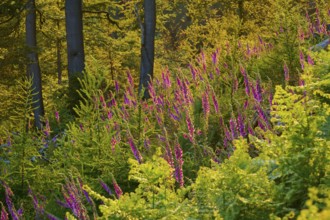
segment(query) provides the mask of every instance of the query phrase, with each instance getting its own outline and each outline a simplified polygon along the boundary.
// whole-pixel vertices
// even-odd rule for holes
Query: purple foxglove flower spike
[[[309,65],[314,65],[314,62],[310,55],[309,56],[308,54],[307,59]]]
[[[135,145],[133,140],[132,137],[128,137],[130,138],[128,139],[130,147],[135,157],[139,163],[140,164],[142,163],[142,159],[143,159],[139,151]]]
[[[211,71],[209,74],[209,77],[212,81],[214,78],[213,73]]]
[[[304,64],[305,60],[304,55],[302,51],[299,52],[300,62],[302,70],[304,70]]]
[[[144,141],[144,147],[147,149],[145,150],[150,150],[150,141],[147,137]]]
[[[112,191],[111,190],[105,182],[100,179],[99,178],[99,182],[104,190],[110,195],[112,195]]]
[[[28,193],[31,197],[33,201],[33,205],[37,215],[41,214],[41,216],[44,212],[44,209],[42,205],[39,203],[38,199],[34,193],[33,193],[31,188],[30,187],[29,185],[28,189]]]
[[[84,128],[82,124],[80,122],[79,126],[81,131],[84,131]]]
[[[249,134],[254,136],[255,134],[255,133],[251,126],[249,124],[248,126],[248,132]]]
[[[256,87],[257,93],[259,97],[259,100],[262,101],[262,90],[260,80],[257,80],[256,83]]]
[[[115,88],[117,95],[119,92],[120,88],[119,84],[117,80],[115,80]]]
[[[229,147],[228,146],[228,141],[227,137],[224,137],[223,141],[224,147],[225,148]]]
[[[8,212],[7,214],[6,210],[4,206],[2,206],[1,215],[0,216],[0,220],[9,220],[8,216]]]
[[[236,126],[236,122],[235,118],[230,118],[230,122],[229,122],[231,133],[232,140],[233,139],[235,139],[237,137],[236,132],[237,128]]]
[[[172,151],[168,143],[166,143],[166,147],[165,149],[166,153],[165,155],[165,159],[172,168],[174,168],[174,164],[173,155]]]
[[[49,220],[59,220],[59,218],[58,218],[53,215],[49,213],[46,214],[46,215]]]
[[[240,68],[241,74],[242,74],[244,78],[245,90],[246,93],[249,97],[250,92],[250,88],[247,74],[245,69],[241,66]]]
[[[216,68],[216,74],[219,75],[220,75],[220,70],[217,66]]]
[[[206,90],[202,96],[202,104],[204,112],[205,117],[207,117],[209,115],[210,111],[209,100],[208,93]]]
[[[58,124],[60,122],[60,118],[59,113],[58,111],[55,111],[55,118]]]
[[[109,120],[111,119],[113,115],[111,111],[108,111],[107,116]]]
[[[249,105],[249,101],[247,99],[244,103],[244,109],[247,109]]]
[[[13,220],[19,220],[19,216],[13,203],[11,197],[15,195],[13,193],[9,186],[5,183],[3,181],[2,185],[4,186],[5,190],[5,198],[8,209],[9,212]]]
[[[273,97],[273,93],[270,92],[269,97],[269,105],[272,106]]]
[[[288,82],[289,80],[289,69],[286,63],[284,65],[284,71],[285,81]]]
[[[183,152],[179,144],[178,143],[175,147],[175,156],[177,163],[176,167],[175,168],[175,177],[181,188],[184,184],[183,173],[182,166],[184,162],[183,159]]]
[[[130,105],[130,99],[129,101],[128,97],[126,93],[124,93],[124,102],[126,105]]]
[[[258,126],[264,131],[266,131],[266,128],[263,123],[259,120],[258,121]]]
[[[191,64],[189,65],[190,71],[191,72],[194,82],[196,79],[197,71]]]
[[[211,58],[212,58],[212,62],[215,66],[216,65],[218,61],[217,52],[213,52],[215,53],[212,53]]]
[[[222,116],[220,114],[219,123],[221,127],[221,128],[225,129],[224,121]]]
[[[127,77],[129,84],[133,89],[134,85],[134,84],[132,76],[130,72],[128,70],[127,73]]]
[[[258,89],[258,82],[255,89],[254,86],[251,84],[252,93],[254,97],[254,98],[259,104],[262,100],[262,97],[260,91],[260,89]]]
[[[50,134],[50,129],[49,120],[47,119],[45,123],[45,128],[44,133],[46,136],[47,138]]]
[[[90,197],[88,192],[86,190],[82,189],[82,191],[87,201],[90,205],[93,205],[93,203]]]
[[[172,113],[171,111],[170,113],[169,113],[171,118],[176,121],[180,121],[180,118]]]
[[[194,135],[195,131],[194,126],[192,123],[191,119],[190,118],[188,114],[186,117],[186,120],[187,126],[189,133],[189,138],[192,143],[194,143]]]
[[[251,51],[248,43],[246,47],[247,48],[246,51],[246,55],[249,57],[251,55]]]
[[[299,86],[305,86],[305,81],[301,79],[299,79]]]
[[[180,89],[182,87],[182,83],[179,77],[177,77],[176,80],[177,84],[179,87]]]
[[[244,124],[244,120],[243,116],[239,113],[237,118],[237,122],[239,130],[241,136],[244,137],[246,136],[245,126]]]
[[[217,99],[215,94],[213,91],[212,97],[213,103],[215,110],[216,113],[219,113],[219,107]]]
[[[120,199],[120,198],[123,193],[121,189],[115,180],[113,180],[113,186],[118,199]]]
[[[269,123],[269,122],[267,117],[265,113],[259,105],[257,105],[256,107],[259,117],[267,124],[267,128]]]

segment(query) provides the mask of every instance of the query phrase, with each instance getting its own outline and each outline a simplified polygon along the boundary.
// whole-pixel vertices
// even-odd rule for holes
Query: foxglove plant
[[[284,69],[284,73],[285,81],[288,82],[289,82],[289,69],[286,63],[285,62],[283,69]]]
[[[4,182],[2,182],[2,184],[5,189],[5,198],[8,209],[9,212],[13,220],[19,220],[21,215],[16,209],[12,201],[11,197],[15,196],[14,195],[12,191],[8,185]]]
[[[212,97],[214,108],[216,113],[219,113],[219,106],[215,92],[213,90]]]
[[[36,214],[36,219],[42,218],[40,217],[43,216],[45,211],[43,206],[39,201],[37,197],[33,192],[30,186],[28,186],[28,193],[29,195],[32,199],[33,204]]]
[[[305,60],[304,55],[302,51],[300,51],[299,54],[300,59],[301,69],[304,70],[304,66]]]
[[[0,220],[9,220],[7,211],[6,210],[2,203],[1,202],[2,207],[1,211]]]
[[[134,141],[131,135],[128,139],[129,145],[134,156],[139,163],[140,164],[141,164],[143,159],[139,151],[134,143]]]
[[[68,208],[72,211],[73,215],[82,220],[88,220],[89,218],[87,214],[87,211],[83,205],[82,202],[81,192],[74,182],[73,180],[67,180],[65,185],[62,188],[62,193],[64,198],[64,202],[58,202],[62,207]]]
[[[243,75],[245,87],[245,91],[248,97],[250,94],[250,87],[247,74],[245,69],[241,66],[240,65],[240,70],[242,75]]]
[[[99,179],[99,182],[102,187],[109,195],[113,195],[113,194],[110,188],[109,187],[103,180]]]
[[[120,199],[120,197],[121,197],[123,193],[121,189],[115,179],[113,179],[113,185],[117,198]]]
[[[188,130],[188,137],[192,144],[193,143],[194,145],[195,141],[195,129],[190,117],[189,118],[189,114],[187,114],[186,117],[186,122]]]
[[[179,144],[178,142],[175,146],[175,157],[176,161],[175,172],[175,177],[177,182],[179,183],[180,187],[183,187],[184,185],[183,171],[182,167],[184,162],[183,159],[183,153],[182,149]]]
[[[60,118],[59,111],[55,111],[55,118],[58,124],[59,122],[60,124]]]

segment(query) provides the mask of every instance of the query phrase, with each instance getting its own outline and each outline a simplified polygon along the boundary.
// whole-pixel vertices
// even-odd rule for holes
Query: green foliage
[[[315,188],[311,188],[310,190],[309,188],[309,199],[306,203],[307,209],[303,209],[297,219],[300,220],[312,220],[314,219],[325,220],[330,218],[330,196],[329,191],[323,193],[319,192],[319,190]]]
[[[274,195],[274,183],[268,177],[265,162],[258,158],[252,159],[248,153],[248,144],[243,140],[239,140],[235,142],[236,150],[229,160],[220,165],[214,163],[212,168],[200,168],[196,182],[193,186],[194,192],[194,196],[193,200],[197,205],[200,214],[207,216],[207,213],[218,210],[220,215],[226,219],[262,219],[274,210],[273,200],[272,199]]]
[[[101,219],[158,219],[162,218],[177,219],[187,219],[185,218],[196,216],[196,209],[188,204],[188,200],[184,198],[188,189],[175,190],[174,184],[174,180],[172,177],[172,169],[166,161],[159,157],[161,152],[158,148],[158,153],[148,160],[143,164],[140,164],[135,160],[130,159],[129,162],[131,167],[129,175],[129,179],[136,181],[140,184],[133,193],[126,193],[117,200],[107,199],[94,192],[89,187],[85,187],[92,197],[101,200],[104,204],[99,207],[102,214]]]

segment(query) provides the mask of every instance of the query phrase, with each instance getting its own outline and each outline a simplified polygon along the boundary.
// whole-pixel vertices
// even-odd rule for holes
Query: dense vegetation
[[[0,55],[1,88],[0,133],[0,219],[230,219],[330,219],[330,62],[329,41],[330,5],[326,1],[262,0],[193,0],[156,1],[157,26],[155,40],[154,78],[148,87],[140,87],[140,27],[144,12],[142,0],[124,1],[84,0],[82,9],[84,30],[85,68],[76,80],[79,89],[72,92],[68,82],[64,1],[36,0],[37,23],[36,28],[38,47],[31,49],[24,41],[24,23],[30,13],[25,10],[25,1],[5,1],[0,4],[0,26],[1,30]],[[31,64],[25,57],[32,51],[38,53],[42,77],[44,114],[39,128],[35,121],[34,78],[21,72]],[[148,90],[150,98],[146,98],[140,90]]]

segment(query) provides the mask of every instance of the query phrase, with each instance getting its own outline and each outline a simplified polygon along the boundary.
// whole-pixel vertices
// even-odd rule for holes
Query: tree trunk
[[[145,90],[143,98],[147,100],[150,96],[148,90],[148,85],[151,80],[153,76],[154,58],[154,41],[155,37],[156,19],[156,4],[155,0],[144,0],[144,22],[142,26],[141,52],[140,76],[139,94],[142,90],[143,87]]]
[[[78,79],[82,74],[85,67],[84,60],[83,30],[82,15],[82,0],[65,0],[65,9],[66,29],[67,49],[68,65],[69,87],[70,95],[69,93],[70,99],[71,107],[78,103],[79,97],[77,90],[79,90],[80,86]]]
[[[35,125],[40,131],[42,128],[42,124],[41,119],[44,115],[44,110],[42,94],[42,90],[41,75],[37,51],[36,28],[36,15],[35,0],[28,0],[27,5],[26,28],[26,43],[28,50],[27,59],[28,57],[27,74],[28,78],[32,80],[32,102],[33,100],[32,106],[34,109],[34,113]]]

